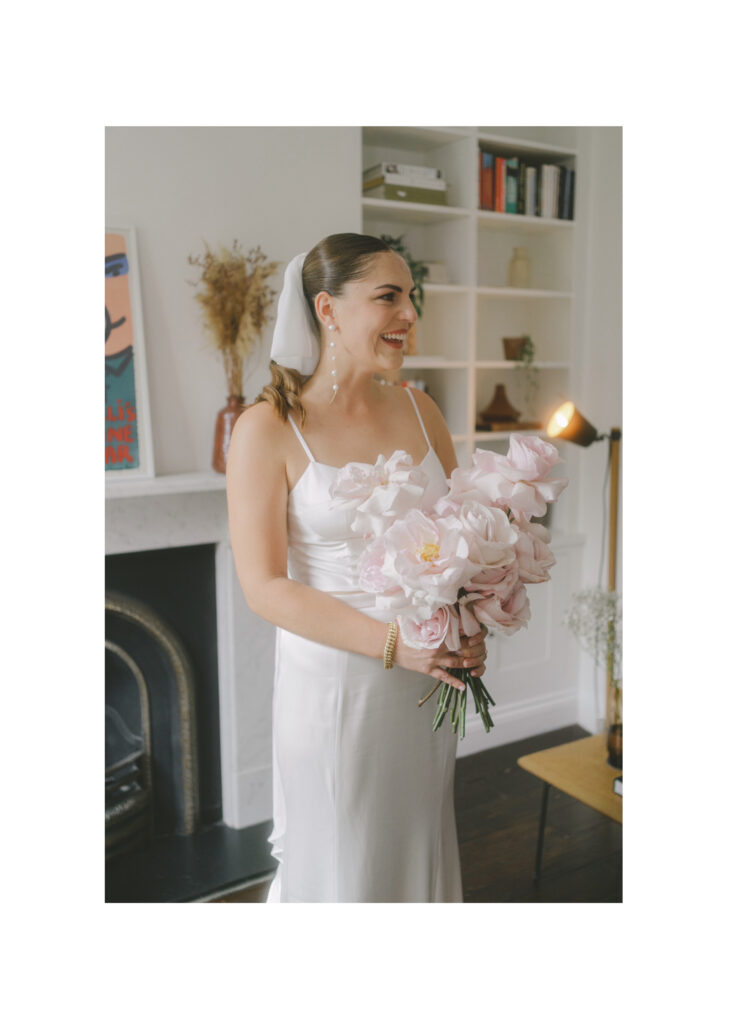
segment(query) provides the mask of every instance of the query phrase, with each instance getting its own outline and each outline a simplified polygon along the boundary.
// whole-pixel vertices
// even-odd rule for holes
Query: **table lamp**
[[[566,401],[551,415],[546,427],[546,433],[551,438],[559,438],[587,447],[597,441],[609,439],[610,476],[609,572],[608,577],[608,588],[610,592],[616,592],[616,570],[618,514],[619,469],[621,429],[613,426],[608,434],[599,434],[597,430],[576,408],[572,402]],[[616,728],[610,720],[610,712],[614,670],[613,650],[610,643],[607,653],[606,710],[608,733],[609,762],[616,767],[621,767],[622,734],[620,725]]]

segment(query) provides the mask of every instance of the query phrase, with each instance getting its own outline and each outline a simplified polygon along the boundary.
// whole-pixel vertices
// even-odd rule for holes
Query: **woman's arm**
[[[283,429],[289,429],[267,403],[261,402],[250,408],[239,417],[233,432],[227,458],[227,490],[230,536],[237,575],[248,604],[254,613],[285,630],[329,646],[379,658],[383,655],[388,627],[334,597],[287,577],[287,518],[288,488],[285,464]]]

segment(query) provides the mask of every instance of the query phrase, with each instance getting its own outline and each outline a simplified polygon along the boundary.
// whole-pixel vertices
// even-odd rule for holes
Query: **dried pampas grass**
[[[201,289],[195,296],[203,310],[203,324],[222,356],[230,395],[242,396],[243,369],[244,359],[254,346],[268,320],[268,313],[276,294],[265,282],[279,267],[278,263],[268,263],[266,257],[258,246],[244,255],[236,239],[230,250],[222,246],[218,255],[214,254],[207,245],[203,256],[188,256],[188,263],[201,269],[200,281]]]

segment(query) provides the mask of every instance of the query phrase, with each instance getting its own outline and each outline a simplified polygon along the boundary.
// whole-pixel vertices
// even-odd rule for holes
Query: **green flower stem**
[[[459,731],[459,736],[463,739],[466,733],[467,689],[471,689],[476,711],[482,720],[485,731],[489,733],[494,726],[489,709],[490,705],[495,706],[495,702],[485,687],[480,677],[473,677],[468,669],[449,669],[450,673],[465,684],[465,690],[458,690],[449,683],[443,683],[439,694],[436,712],[433,722],[433,731],[437,730],[442,724],[447,712],[450,711],[450,722],[453,733]]]
[[[473,695],[478,705],[478,710],[486,731],[488,732],[495,726],[489,713],[489,703],[496,704],[482,683],[481,679],[476,678],[472,680],[473,690]]]
[[[422,697],[418,702],[418,707],[422,706],[425,702],[429,700],[430,698],[435,692],[440,685],[440,681],[438,679],[433,688],[429,692],[426,696]],[[444,686],[443,682],[441,685]]]
[[[480,692],[481,704],[481,716],[487,732],[488,732],[494,727],[494,723],[489,712],[488,699],[494,703],[487,692],[483,687]]]
[[[452,693],[452,688],[449,684],[443,683],[439,698],[439,702],[433,725],[434,732],[441,724],[451,701]]]

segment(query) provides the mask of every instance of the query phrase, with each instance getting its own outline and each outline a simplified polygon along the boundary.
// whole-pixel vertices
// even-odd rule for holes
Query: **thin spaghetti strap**
[[[422,418],[415,399],[409,386],[406,386],[405,388],[413,405],[429,448],[431,449],[431,443],[423,422]]]
[[[288,416],[288,420],[297,436],[309,459],[312,463],[316,461],[313,456],[300,431],[290,413]]]

